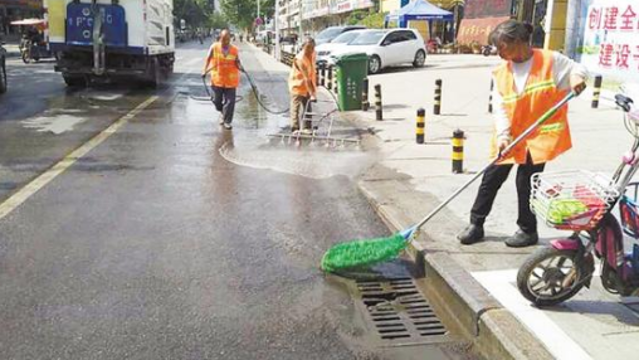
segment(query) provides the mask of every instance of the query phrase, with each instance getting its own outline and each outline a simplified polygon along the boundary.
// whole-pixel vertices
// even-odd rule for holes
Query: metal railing
[[[280,61],[285,64],[291,67],[295,57],[295,54],[282,51],[281,52]]]

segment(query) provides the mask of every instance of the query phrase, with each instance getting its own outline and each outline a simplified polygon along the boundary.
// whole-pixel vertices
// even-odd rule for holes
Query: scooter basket
[[[618,192],[614,188],[610,180],[602,175],[579,170],[580,171],[572,171],[549,173],[539,173],[532,176],[532,188],[530,204],[532,211],[550,227],[562,230],[582,231],[594,228],[618,196]]]
[[[623,230],[626,234],[634,238],[639,239],[639,209],[638,200],[639,190],[639,183],[631,183],[626,187],[624,195],[621,198],[619,203],[620,217]]]

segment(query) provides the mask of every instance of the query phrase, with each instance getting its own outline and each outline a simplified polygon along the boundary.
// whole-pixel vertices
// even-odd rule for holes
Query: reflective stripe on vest
[[[223,51],[222,45],[220,42],[216,42],[213,46],[213,56],[211,60],[210,68],[212,68],[211,82],[214,87],[235,88],[239,86],[239,80],[240,76],[236,61],[238,57],[238,50],[234,45],[229,45],[229,52],[225,55]]]
[[[546,112],[564,97],[567,92],[557,89],[553,76],[553,53],[549,51],[534,49],[532,63],[529,76],[524,90],[519,95],[516,91],[510,63],[506,63],[497,68],[493,73],[496,83],[496,87],[503,99],[503,106],[511,122],[511,135],[513,139],[520,135]],[[537,164],[549,161],[571,148],[570,132],[567,120],[567,106],[564,106],[526,139],[514,148],[507,159],[500,163],[513,163],[524,164],[527,160],[527,153],[530,152],[533,163]],[[491,144],[491,157],[497,157],[496,136],[493,136]]]

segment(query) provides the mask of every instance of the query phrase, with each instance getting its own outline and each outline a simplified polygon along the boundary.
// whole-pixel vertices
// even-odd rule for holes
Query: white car
[[[324,63],[328,61],[332,53],[337,51],[338,52],[345,47],[353,40],[363,33],[368,30],[352,30],[343,33],[335,38],[330,42],[321,44],[317,46],[315,50],[317,55],[316,60],[317,63]]]
[[[407,64],[411,64],[415,67],[422,67],[426,59],[426,50],[424,42],[421,36],[416,30],[412,29],[399,28],[397,29],[369,30],[365,31],[345,46],[333,52],[332,56],[342,55],[348,53],[358,53],[362,52],[367,54],[369,58],[369,73],[374,74],[379,73],[385,67]]]

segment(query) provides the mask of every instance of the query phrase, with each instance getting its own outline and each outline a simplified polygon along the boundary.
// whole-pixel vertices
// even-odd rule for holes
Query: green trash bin
[[[362,107],[362,93],[363,81],[366,77],[368,72],[368,57],[366,53],[351,53],[342,55],[336,58],[335,62],[337,74],[338,96],[338,106],[341,111],[360,110]]]

